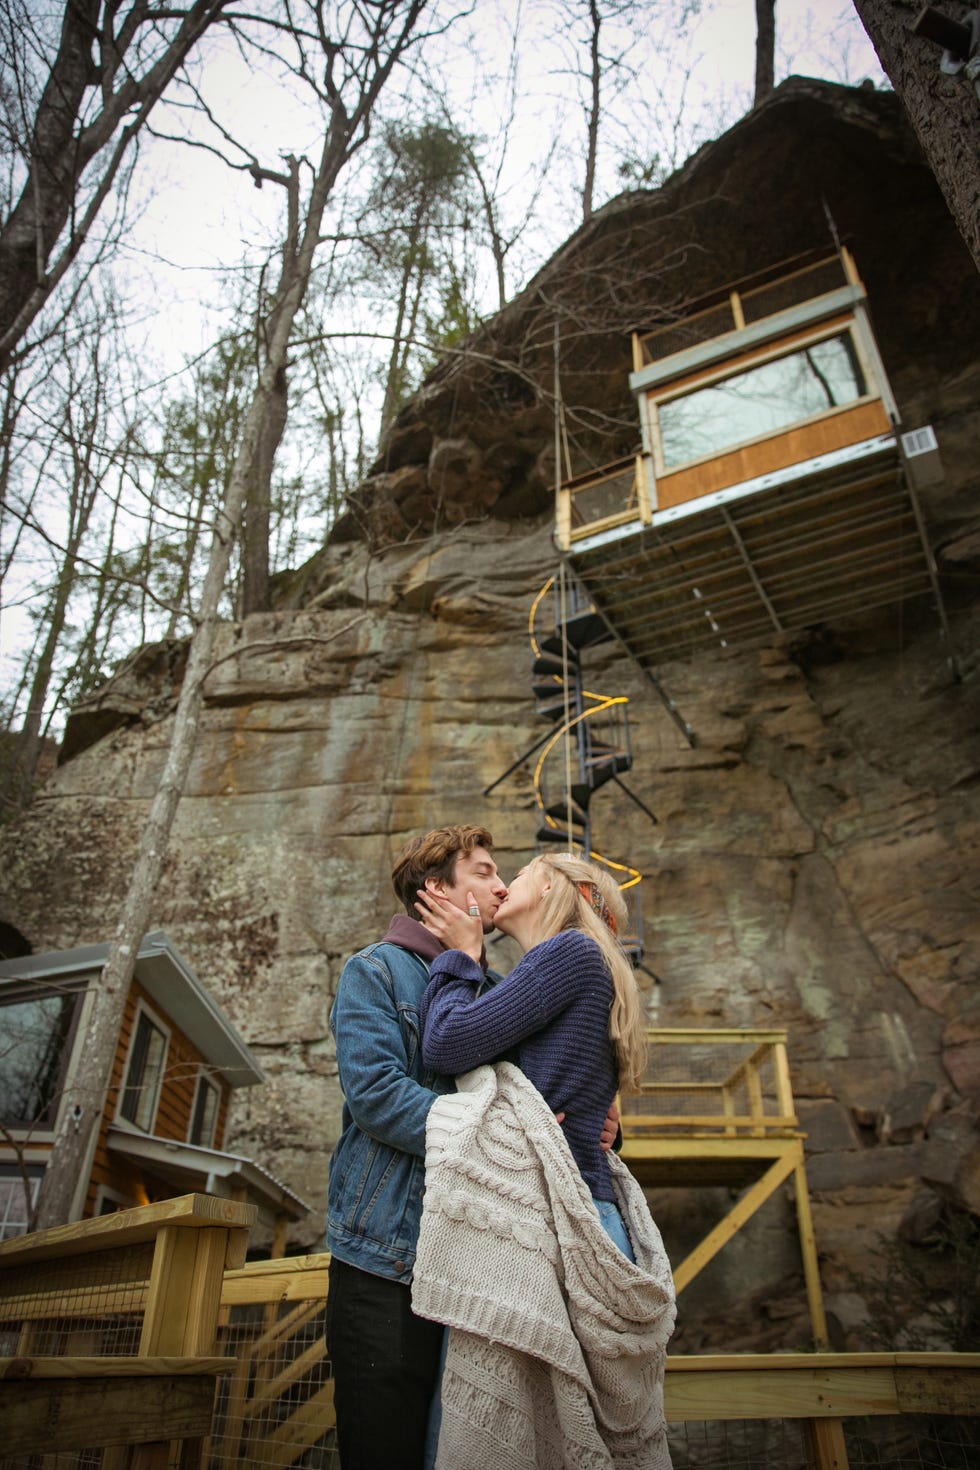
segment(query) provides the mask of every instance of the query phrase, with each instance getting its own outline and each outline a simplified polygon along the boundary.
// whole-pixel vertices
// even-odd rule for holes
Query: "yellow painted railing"
[[[647,1031],[648,1074],[639,1091],[622,1098],[624,1138],[695,1135],[729,1138],[760,1138],[797,1135],[798,1126],[790,1079],[785,1030],[723,1030],[653,1028]]]

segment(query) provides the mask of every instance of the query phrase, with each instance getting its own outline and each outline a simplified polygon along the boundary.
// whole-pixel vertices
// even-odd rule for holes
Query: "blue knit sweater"
[[[613,996],[612,981],[598,944],[579,930],[568,930],[532,948],[507,977],[481,995],[476,992],[485,977],[481,967],[460,950],[449,950],[435,959],[421,1008],[423,1059],[426,1065],[452,1077],[509,1054],[556,1113],[565,1112],[563,1127],[571,1152],[594,1198],[615,1201],[607,1158],[600,1145],[601,1132],[618,1084],[615,1048],[609,1037],[609,1017]]]

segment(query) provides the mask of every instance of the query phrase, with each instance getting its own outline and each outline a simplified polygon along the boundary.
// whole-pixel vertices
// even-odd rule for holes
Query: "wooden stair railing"
[[[161,1470],[178,1460],[183,1470],[199,1465],[204,1439],[210,1431],[217,1376],[234,1368],[234,1362],[217,1355],[215,1341],[224,1270],[244,1263],[248,1229],[256,1217],[255,1207],[197,1193],[0,1242],[0,1333],[14,1351],[0,1362],[0,1418],[5,1456],[103,1448],[103,1470]]]

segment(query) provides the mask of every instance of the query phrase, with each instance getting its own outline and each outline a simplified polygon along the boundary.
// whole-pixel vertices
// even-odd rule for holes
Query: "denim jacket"
[[[419,1009],[430,976],[426,959],[399,945],[382,941],[355,954],[345,965],[329,1020],[336,1040],[340,1080],[345,1097],[341,1133],[330,1162],[327,1247],[340,1260],[380,1276],[406,1283],[411,1281],[422,1209],[426,1117],[437,1095],[454,1090],[454,1081],[423,1066]]]

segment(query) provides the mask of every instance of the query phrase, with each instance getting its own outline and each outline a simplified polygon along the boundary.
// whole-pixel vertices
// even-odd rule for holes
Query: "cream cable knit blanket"
[[[606,1234],[559,1126],[543,1098],[516,1067],[502,1063],[476,1069],[457,1080],[458,1092],[439,1098],[428,1114],[426,1188],[412,1293],[416,1313],[452,1326],[442,1389],[442,1426],[436,1470],[670,1470],[663,1404],[663,1359],[676,1314],[671,1268],[640,1188],[619,1159],[610,1154],[615,1188],[638,1262],[631,1264]]]

